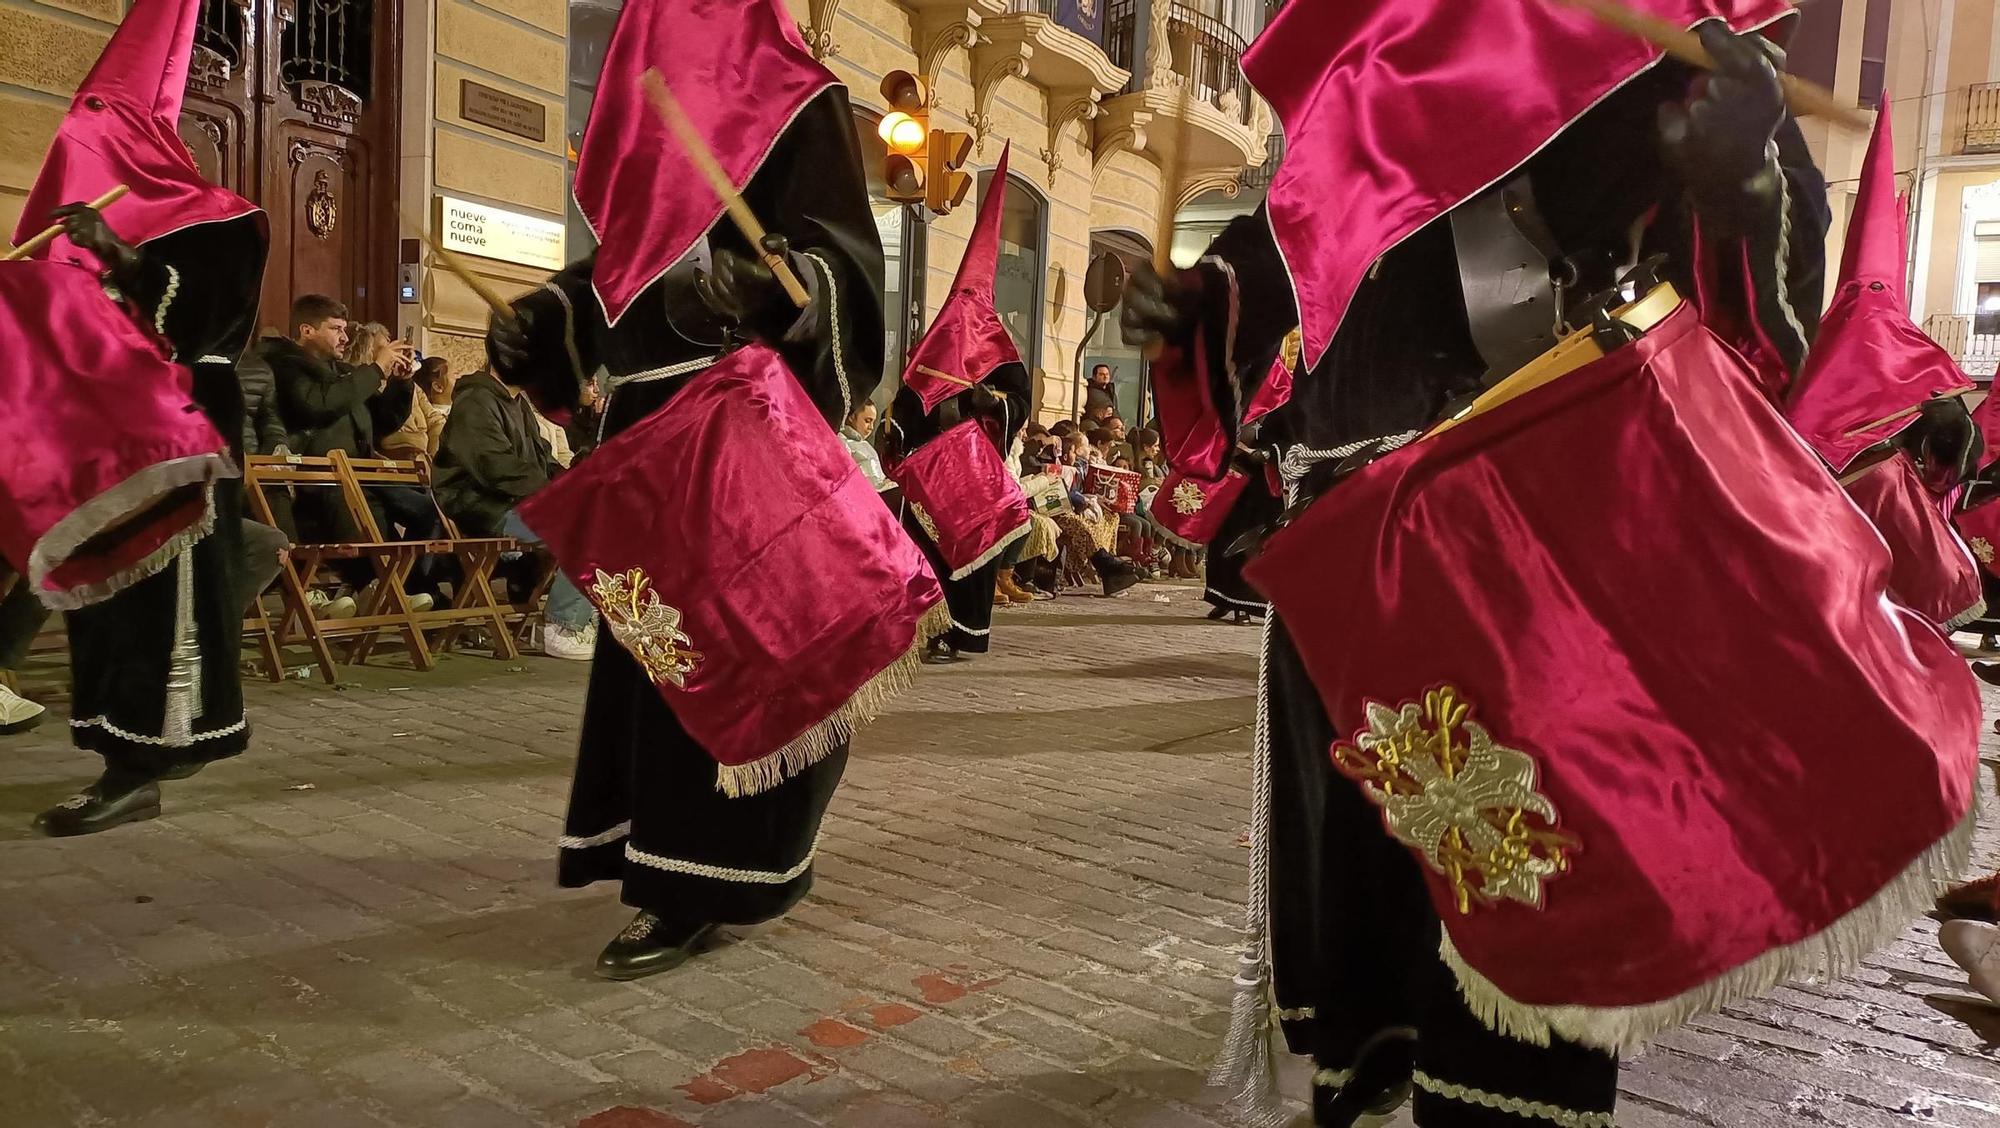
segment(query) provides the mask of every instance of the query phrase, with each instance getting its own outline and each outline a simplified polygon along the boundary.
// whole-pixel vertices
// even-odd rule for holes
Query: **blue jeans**
[[[562,629],[571,632],[583,629],[595,619],[595,609],[566,575],[559,570],[549,592],[545,609],[545,619]],[[505,514],[501,526],[502,533],[525,543],[538,544],[543,543],[512,509]]]

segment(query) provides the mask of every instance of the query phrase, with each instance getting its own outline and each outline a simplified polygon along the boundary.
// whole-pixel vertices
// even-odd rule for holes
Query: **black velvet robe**
[[[66,614],[72,673],[71,733],[75,746],[102,754],[108,770],[129,779],[153,779],[183,765],[234,756],[247,748],[250,733],[243,706],[239,661],[243,624],[242,482],[228,477],[213,484],[213,527],[165,569],[100,603]],[[244,407],[234,365],[254,327],[266,250],[262,216],[194,227],[158,238],[142,246],[141,276],[128,295],[172,347],[175,360],[192,368],[195,401],[226,440],[241,465]]]
[[[716,790],[716,764],[681,725],[640,667],[606,630],[601,629],[585,705],[578,761],[562,838],[558,880],[564,887],[619,880],[624,902],[676,922],[750,924],[779,916],[808,891],[821,819],[845,767],[845,746],[771,790],[738,799]],[[795,267],[817,298],[810,320],[754,327],[767,340],[794,333],[777,347],[832,429],[874,391],[883,367],[883,263],[846,91],[834,87],[809,104],[783,134],[743,195],[768,230],[788,237]],[[720,353],[679,334],[667,317],[667,286],[656,282],[615,326],[607,326],[589,283],[594,257],[574,264],[519,304],[531,319],[530,389],[540,403],[574,404],[580,383],[603,366],[615,385],[603,412],[603,437],[616,435],[657,410]],[[707,234],[712,248],[749,249],[726,219]],[[837,591],[839,577],[799,577]]]
[[[969,417],[979,417],[990,439],[994,437],[1003,461],[1024,427],[1031,409],[1032,385],[1024,364],[1013,362],[1001,366],[980,382],[981,386],[952,395],[927,414],[917,393],[905,386],[891,404],[891,440],[898,458],[906,457],[946,429]],[[952,569],[940,555],[936,545],[904,504],[902,516],[904,527],[924,553],[943,587],[951,624],[945,640],[960,653],[988,653],[1000,558],[995,559],[957,580],[949,579]]]
[[[1269,946],[1278,1016],[1289,1048],[1317,1063],[1314,1103],[1320,1123],[1345,1124],[1370,1095],[1367,1074],[1416,1068],[1435,1079],[1580,1113],[1609,1113],[1617,1094],[1617,1059],[1562,1040],[1541,1048],[1493,1033],[1470,1014],[1438,953],[1441,928],[1414,857],[1385,833],[1379,809],[1331,765],[1328,751],[1337,737],[1281,620],[1267,635],[1268,675],[1263,694],[1269,726],[1271,776]],[[1260,443],[1272,449],[1299,444],[1319,449],[1426,427],[1457,397],[1478,391],[1485,367],[1467,323],[1449,220],[1440,218],[1386,253],[1363,283],[1321,363],[1295,381],[1292,400],[1261,424]],[[1565,250],[1608,262],[1621,255],[1634,222],[1651,212],[1641,252],[1667,254],[1666,274],[1684,296],[1693,293],[1692,207],[1657,158],[1656,106],[1684,90],[1685,75],[1663,66],[1630,84],[1549,145],[1527,165],[1543,213]],[[1823,281],[1823,237],[1829,223],[1824,180],[1812,165],[1795,123],[1787,121],[1778,135],[1789,209],[1734,247],[1759,273],[1747,292],[1725,293],[1703,316],[1765,323],[1795,372],[1816,324]],[[1298,319],[1287,274],[1262,211],[1231,223],[1207,252],[1232,264],[1239,289],[1232,296],[1221,270],[1201,266],[1211,371],[1226,372],[1223,347],[1235,316],[1234,356],[1247,384],[1223,402],[1245,403]],[[1428,1127],[1526,1123],[1418,1086],[1415,1119]],[[1776,329],[1787,307],[1804,333],[1787,339]]]

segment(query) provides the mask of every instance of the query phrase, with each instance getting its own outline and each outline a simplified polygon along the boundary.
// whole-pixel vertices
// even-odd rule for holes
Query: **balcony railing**
[[[1969,154],[1980,153],[2000,153],[2000,82],[1972,86],[1967,93],[1964,140],[1962,151]]]
[[[1222,96],[1234,93],[1233,110],[1245,123],[1249,120],[1250,90],[1239,65],[1247,45],[1240,35],[1217,17],[1173,1],[1164,21],[1156,21],[1154,6],[1170,0],[1110,0],[1105,17],[1105,49],[1115,65],[1133,72],[1129,92],[1148,88],[1151,59],[1137,58],[1141,24],[1149,29],[1164,26],[1166,43],[1148,45],[1148,56],[1164,48],[1170,52],[1170,70],[1191,84],[1194,97],[1209,104],[1227,104]]]
[[[1974,318],[1969,315],[1936,314],[1926,318],[1924,325],[1925,332],[1955,358],[1968,375],[1987,380],[1992,379],[2000,368],[2000,334],[1975,332]]]
[[[1245,170],[1240,177],[1240,185],[1247,190],[1261,190],[1269,187],[1283,158],[1285,150],[1285,140],[1282,134],[1275,132],[1269,136],[1266,161],[1261,165]]]
[[[1054,19],[1057,14],[1057,0],[1008,0],[1007,10],[1011,12],[1026,13],[1038,13]]]

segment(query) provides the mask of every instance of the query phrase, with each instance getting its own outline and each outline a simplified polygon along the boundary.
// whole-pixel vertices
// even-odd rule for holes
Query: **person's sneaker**
[[[1951,920],[1942,925],[1939,934],[1939,945],[1950,958],[1968,973],[1970,987],[1994,1002],[2000,1004],[2000,927],[1983,922],[1967,920]]]
[[[2000,872],[1953,887],[1936,899],[1935,912],[1944,919],[1967,919],[1992,923],[2000,922]]]
[[[26,731],[35,727],[44,719],[47,710],[43,706],[20,696],[4,686],[0,686],[0,735],[9,735]]]
[[[433,609],[436,601],[432,595],[425,593],[418,593],[408,597],[411,610],[418,613],[427,612]]]
[[[547,657],[576,661],[588,661],[592,659],[596,643],[597,628],[594,621],[584,627],[576,630],[569,630],[552,623],[546,624],[543,631],[543,651]]]
[[[346,595],[336,598],[329,597],[325,592],[316,590],[307,593],[307,603],[318,619],[341,619],[353,617],[357,610],[356,600]]]

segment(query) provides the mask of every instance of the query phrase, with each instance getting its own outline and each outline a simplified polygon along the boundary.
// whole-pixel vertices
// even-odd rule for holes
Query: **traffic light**
[[[887,198],[900,203],[919,204],[926,202],[925,188],[927,176],[926,152],[930,133],[929,125],[930,89],[922,79],[906,71],[891,71],[882,81],[881,90],[889,109],[877,130],[887,149],[884,176]]]
[[[927,153],[929,166],[925,180],[925,204],[937,215],[947,214],[964,201],[970,192],[973,182],[972,175],[959,170],[970,155],[974,138],[967,133],[941,130],[931,132]]]

